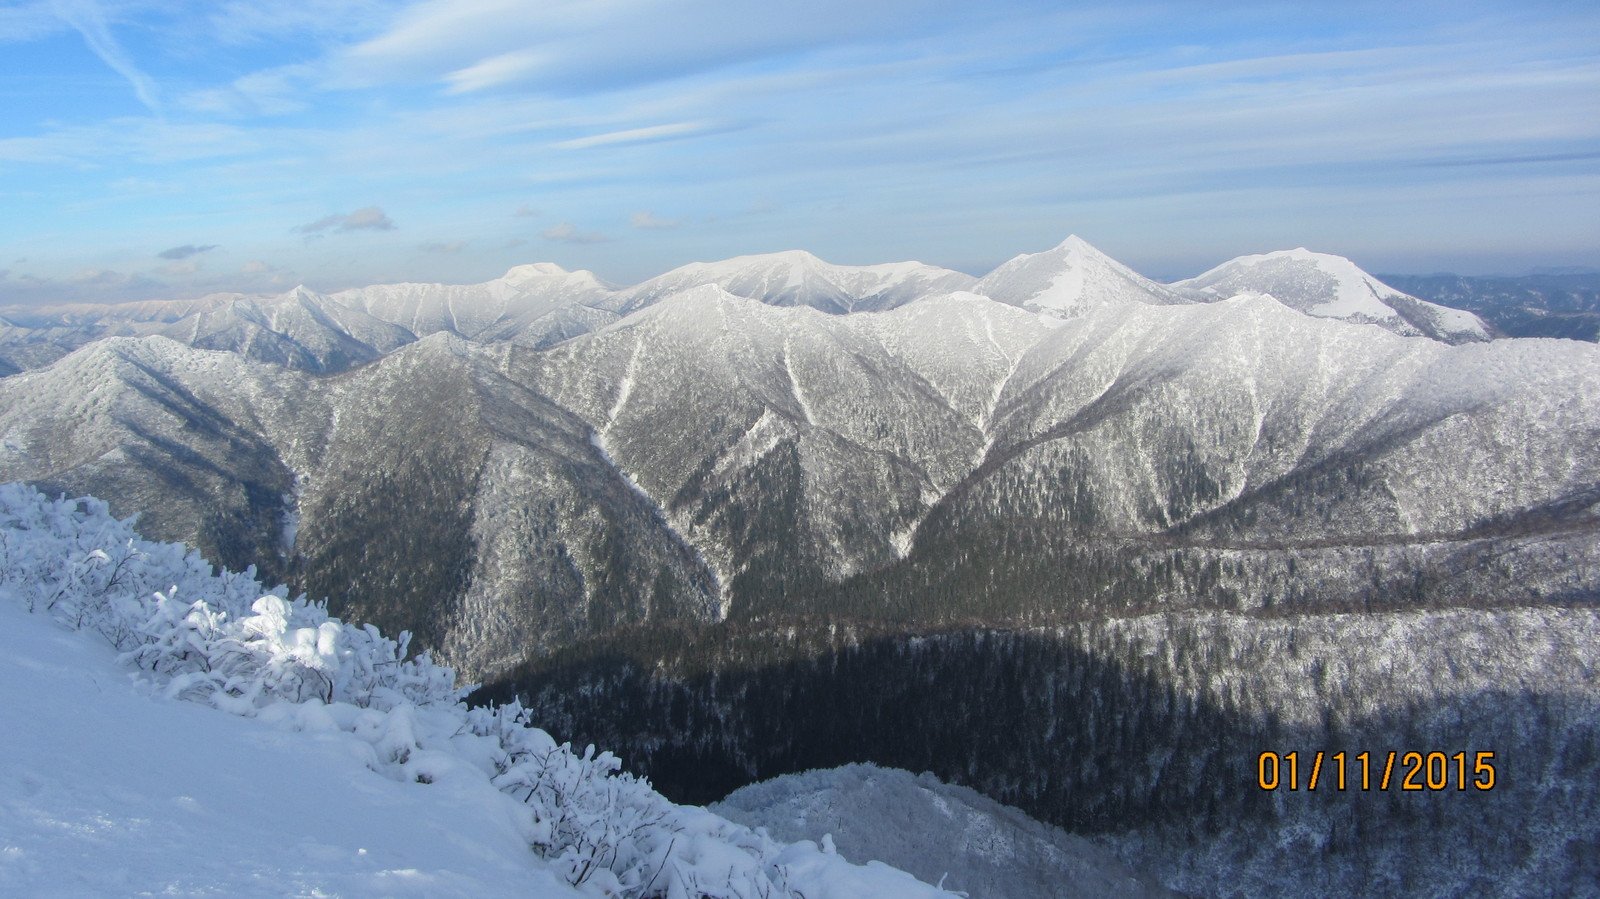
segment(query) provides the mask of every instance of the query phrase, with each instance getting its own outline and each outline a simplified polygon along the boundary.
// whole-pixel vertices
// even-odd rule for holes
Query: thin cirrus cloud
[[[708,131],[713,127],[710,123],[702,121],[686,121],[612,131],[556,142],[552,146],[559,149],[577,150],[616,145],[654,142],[682,138]]]
[[[386,231],[395,229],[395,224],[381,208],[374,206],[360,208],[348,214],[331,214],[295,228],[296,233],[313,234],[331,230],[341,233],[363,230]]]
[[[896,0],[862,4],[848,0],[819,0],[806,4],[755,4],[732,0],[640,0],[617,4],[562,0],[533,4],[517,0],[427,0],[402,11],[388,29],[339,53],[331,69],[336,84],[367,84],[419,78],[443,83],[446,93],[468,93],[523,84],[558,93],[582,93],[662,80],[772,56],[807,52],[895,32],[906,36],[940,27],[927,2]]]
[[[50,8],[65,22],[78,32],[87,46],[104,64],[126,80],[141,103],[153,112],[161,113],[161,105],[155,82],[133,62],[125,50],[112,34],[108,17],[101,5],[93,0],[54,0]]]

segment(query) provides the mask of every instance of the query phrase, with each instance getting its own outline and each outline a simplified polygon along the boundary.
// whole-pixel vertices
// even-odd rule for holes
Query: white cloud
[[[676,228],[682,223],[680,219],[663,219],[656,216],[650,211],[635,211],[630,218],[630,223],[633,228],[644,230],[664,230]]]
[[[582,232],[578,230],[569,222],[563,222],[542,231],[540,236],[546,240],[560,242],[576,244],[590,244],[610,241],[608,236],[595,232]]]

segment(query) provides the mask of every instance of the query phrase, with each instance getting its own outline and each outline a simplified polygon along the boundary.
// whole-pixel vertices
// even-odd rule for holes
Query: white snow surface
[[[229,715],[192,703],[160,698],[116,662],[114,649],[8,602],[0,603],[0,679],[5,721],[0,733],[0,893],[13,896],[131,895],[140,893],[190,895],[581,896],[527,848],[516,802],[481,779],[454,778],[428,785],[392,781],[368,770],[361,756],[371,746],[352,734],[330,731],[296,732],[293,715],[267,721]]]
[[[906,899],[950,895],[878,862],[858,866],[811,842],[780,844],[702,809],[672,805],[592,746],[580,755],[526,724],[520,708],[466,709],[452,671],[406,653],[405,643],[328,616],[323,606],[262,589],[249,572],[213,574],[210,564],[180,545],[145,542],[97,500],[50,500],[26,485],[0,485],[0,837],[0,894],[38,896],[161,894],[188,895],[807,897]]]

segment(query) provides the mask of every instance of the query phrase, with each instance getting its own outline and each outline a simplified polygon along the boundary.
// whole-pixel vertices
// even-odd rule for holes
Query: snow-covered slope
[[[515,803],[484,781],[453,780],[427,785],[394,781],[368,770],[360,758],[367,745],[351,734],[296,732],[288,722],[268,723],[154,695],[115,662],[116,651],[0,599],[0,704],[5,709],[0,735],[0,893],[13,896],[210,895],[247,896],[316,895],[445,897],[582,896],[531,853],[517,823]]]
[[[1286,305],[1310,315],[1373,324],[1406,336],[1426,336],[1449,343],[1489,340],[1490,330],[1474,313],[1422,301],[1385,285],[1346,258],[1299,249],[1238,257],[1189,280],[1177,282],[1170,287],[1204,301],[1226,299],[1242,293],[1267,293]]]
[[[859,867],[812,843],[782,845],[701,809],[672,805],[593,746],[580,755],[529,725],[517,706],[467,709],[451,672],[367,627],[330,618],[322,606],[264,589],[247,574],[220,572],[179,545],[144,542],[96,500],[51,500],[21,485],[0,485],[0,693],[7,718],[0,735],[0,888],[13,895],[138,894],[572,895],[728,899],[751,896],[921,899],[949,895],[877,862]]]
[[[829,838],[843,857],[853,860],[878,859],[897,866],[925,880],[974,897],[1024,897],[1028,899],[1093,899],[1167,896],[1172,894],[1151,879],[1136,875],[1108,851],[959,785],[946,784],[931,775],[856,763],[839,768],[788,775],[740,788],[710,809],[746,826],[763,827],[777,839],[822,841]]]
[[[916,262],[893,263],[867,266],[849,266],[830,264],[805,251],[786,252],[738,257],[717,262],[688,264],[618,293],[612,306],[624,314],[647,306],[669,296],[698,286],[717,285],[730,293],[777,306],[806,306],[835,314],[892,309],[925,296],[970,288],[976,279],[964,274]]]
[[[811,308],[777,308],[707,284],[672,296],[605,329],[521,361],[512,378],[533,386],[589,422],[609,454],[717,569],[723,585],[759,569],[785,578],[836,577],[889,562],[901,551],[895,539],[978,460],[984,444],[981,427],[993,404],[994,386],[1044,327],[983,298],[969,295],[915,304],[880,315],[827,315]],[[782,533],[783,548],[775,552],[766,545]]]
[[[1074,234],[1053,248],[1039,253],[1019,255],[1003,264],[977,282],[972,291],[1002,302],[1044,314],[1053,319],[1070,319],[1102,305],[1125,306],[1130,304],[1167,305],[1186,303],[1191,301],[1160,284],[1144,277],[1106,255]]]

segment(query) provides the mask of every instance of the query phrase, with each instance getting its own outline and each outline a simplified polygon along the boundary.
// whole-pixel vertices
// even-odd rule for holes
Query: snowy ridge
[[[735,295],[779,306],[806,306],[830,313],[888,310],[930,295],[971,288],[976,279],[968,275],[916,262],[907,262],[862,266],[834,265],[802,250],[744,256],[717,262],[693,262],[618,293],[613,308],[625,313],[644,308],[674,294],[697,287],[716,285]]]
[[[1451,343],[1488,340],[1490,335],[1487,326],[1473,313],[1418,300],[1384,284],[1346,258],[1299,249],[1238,257],[1189,280],[1177,282],[1170,286],[1203,301],[1225,299],[1241,293],[1266,293],[1297,310],[1311,316],[1374,324],[1405,336],[1425,336]]]
[[[513,267],[503,277],[476,284],[458,285],[427,283],[406,283],[377,285],[338,292],[329,297],[335,303],[404,327],[417,336],[443,331],[474,340],[509,339],[572,306],[597,306],[613,292],[590,271],[569,271],[548,262]]]
[[[487,782],[518,806],[513,815],[527,844],[552,872],[590,896],[694,896],[919,897],[945,894],[881,863],[858,867],[811,843],[780,844],[700,809],[673,805],[632,775],[618,773],[619,760],[592,747],[580,755],[528,724],[520,706],[467,709],[451,669],[435,665],[426,655],[406,658],[407,634],[391,641],[371,626],[358,627],[329,616],[322,604],[287,598],[284,588],[264,591],[252,572],[212,574],[210,564],[181,545],[145,542],[96,499],[52,500],[22,485],[0,485],[0,595],[7,605],[49,615],[71,629],[101,634],[152,689],[170,698],[184,699],[295,730],[353,736],[368,768],[397,781],[416,784]]]

